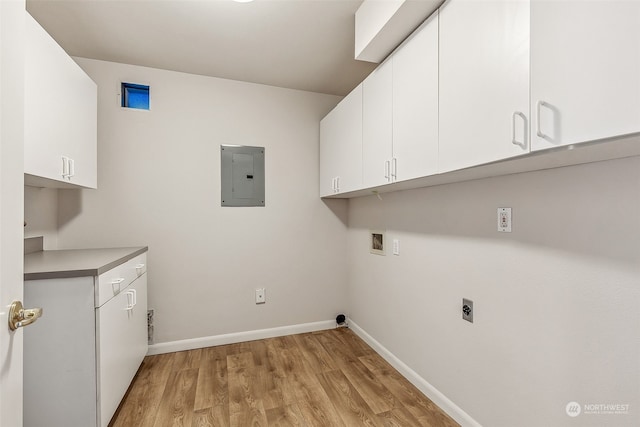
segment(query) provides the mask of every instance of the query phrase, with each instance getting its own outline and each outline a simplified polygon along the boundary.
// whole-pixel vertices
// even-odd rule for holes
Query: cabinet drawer
[[[146,272],[146,253],[138,256],[102,274],[98,278],[97,287],[95,297],[95,306],[99,307],[117,295],[135,280]]]

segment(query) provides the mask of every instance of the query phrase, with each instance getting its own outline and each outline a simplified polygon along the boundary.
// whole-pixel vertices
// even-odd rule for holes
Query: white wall
[[[58,229],[57,213],[58,193],[58,189],[39,188],[28,186],[24,186],[24,218],[27,224],[24,228],[24,238],[43,236],[44,240],[44,250],[50,250],[57,249]]]
[[[149,245],[149,307],[155,309],[155,343],[328,320],[344,309],[346,297],[346,201],[322,202],[318,195],[319,121],[337,102],[339,97],[80,58],[76,59],[98,85],[98,190],[58,190],[58,248],[103,247]],[[220,144],[264,146],[266,150],[266,207],[234,208],[220,206]],[[151,84],[151,111],[121,110],[117,95],[121,81]],[[267,304],[254,304],[254,288],[266,287]]]
[[[640,157],[573,167],[473,181],[383,195],[382,202],[375,197],[352,199],[349,206],[349,315],[364,330],[485,427],[637,425],[640,414],[640,249]],[[582,404],[630,404],[629,415],[582,415],[572,419],[565,414],[565,405],[573,400]],[[401,256],[369,254],[368,229],[387,229],[387,245],[395,238],[400,240]],[[497,233],[496,208],[513,207],[513,233]],[[461,319],[461,298],[473,299],[475,307],[475,323],[471,324]]]

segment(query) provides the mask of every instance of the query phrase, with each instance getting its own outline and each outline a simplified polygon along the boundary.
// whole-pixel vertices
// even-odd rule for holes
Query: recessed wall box
[[[265,147],[258,147],[227,145],[221,145],[221,206],[265,206]]]

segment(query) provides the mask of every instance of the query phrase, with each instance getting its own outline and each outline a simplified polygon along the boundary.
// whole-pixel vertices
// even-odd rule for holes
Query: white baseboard
[[[331,329],[336,326],[335,320],[323,321],[279,327],[219,335],[154,344],[149,346],[147,355],[153,355],[201,348],[235,343],[295,334]]]
[[[463,410],[423,378],[367,333],[351,319],[348,319],[349,327],[361,338],[425,395],[463,427],[481,427],[481,424],[476,421]]]

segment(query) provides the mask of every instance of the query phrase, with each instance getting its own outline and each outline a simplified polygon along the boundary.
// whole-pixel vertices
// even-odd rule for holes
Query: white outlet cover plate
[[[256,304],[262,304],[266,302],[265,288],[260,288],[255,290],[255,300]]]
[[[512,232],[512,208],[497,208],[497,228],[499,232]]]
[[[399,255],[400,250],[399,245],[399,240],[397,239],[393,239],[393,255]]]

